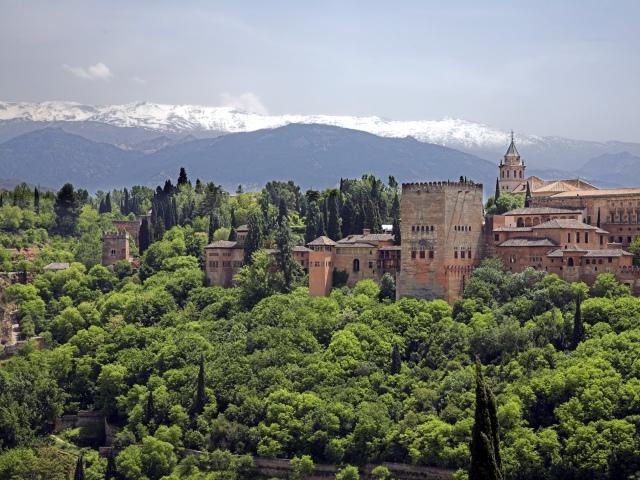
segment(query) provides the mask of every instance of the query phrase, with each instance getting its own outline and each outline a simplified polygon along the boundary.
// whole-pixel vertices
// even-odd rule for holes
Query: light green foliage
[[[357,467],[351,465],[347,465],[338,472],[335,476],[336,480],[359,480],[359,473]]]

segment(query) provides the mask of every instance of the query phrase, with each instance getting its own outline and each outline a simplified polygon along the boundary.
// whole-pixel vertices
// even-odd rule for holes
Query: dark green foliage
[[[599,229],[601,226],[601,210],[599,206],[597,212],[597,218],[596,225]]]
[[[217,216],[212,213],[209,216],[208,233],[207,238],[208,236],[208,243],[209,243],[213,242],[215,233],[220,227],[219,221]]]
[[[40,193],[37,187],[34,190],[34,210],[36,214],[40,214]]]
[[[308,243],[325,234],[324,221],[319,207],[317,201],[312,201],[308,203],[305,236],[305,242]]]
[[[276,262],[280,271],[283,275],[284,287],[284,291],[290,291],[295,275],[301,270],[293,257],[293,241],[291,237],[291,232],[288,221],[286,216],[281,220],[276,233]]]
[[[471,454],[471,464],[469,472],[469,480],[501,480],[503,476],[500,449],[499,431],[495,399],[491,391],[485,382],[482,373],[482,366],[478,357],[476,359],[476,395],[474,423],[470,448]]]
[[[107,464],[105,472],[104,480],[117,480],[117,474],[115,458],[115,454],[111,450],[107,457]]]
[[[245,263],[251,263],[253,253],[263,246],[265,230],[264,223],[264,218],[261,212],[257,210],[251,212],[249,217],[248,226],[247,224],[249,230],[246,237],[244,247],[244,252]]]
[[[199,369],[197,378],[196,383],[196,389],[194,398],[193,403],[191,409],[192,418],[202,413],[207,402],[205,387],[205,374],[204,359],[205,358],[201,357],[199,365]]]
[[[147,425],[151,424],[154,420],[156,411],[153,395],[153,390],[150,389],[147,396],[147,400],[145,408],[144,419]]]
[[[526,186],[526,190],[524,204],[525,207],[530,207],[530,203],[532,196],[529,183],[527,180]]]
[[[148,248],[152,242],[152,235],[149,217],[145,216],[142,219],[139,234],[138,240],[139,244],[139,251],[142,255]]]
[[[72,235],[76,232],[77,224],[80,213],[80,202],[77,194],[71,184],[67,183],[61,188],[56,197],[54,208],[56,216],[56,232],[63,236],[68,236]]]
[[[582,320],[581,309],[581,305],[582,299],[580,294],[578,294],[576,300],[576,304],[574,318],[574,322],[572,338],[572,348],[575,349],[584,339],[585,334],[583,321]]]
[[[349,277],[348,273],[344,270],[340,270],[334,269],[332,272],[332,284],[334,288],[340,288],[346,285]]]
[[[499,199],[500,195],[500,190],[499,179],[500,178],[496,177],[495,190],[494,197],[493,197],[495,202],[496,201]]]
[[[390,373],[393,375],[400,373],[401,369],[401,364],[402,362],[400,349],[398,344],[394,344],[392,351],[390,369]]]
[[[380,289],[379,298],[381,301],[386,300],[395,300],[396,296],[396,288],[395,281],[392,275],[388,273],[385,273],[382,278],[380,284]]]
[[[335,190],[330,191],[327,200],[327,236],[333,240],[337,241],[342,237],[339,214],[339,191],[334,189]]]

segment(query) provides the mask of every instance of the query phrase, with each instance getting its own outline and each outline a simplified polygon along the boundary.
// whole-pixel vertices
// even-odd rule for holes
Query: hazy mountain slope
[[[68,133],[58,128],[47,128],[27,133],[0,144],[0,171],[3,177],[15,178],[35,184],[39,183],[58,187],[66,182],[92,189],[111,186],[132,181],[127,175],[127,169],[133,167],[145,157],[137,152],[124,151],[110,144],[93,142],[83,137]]]
[[[210,179],[229,187],[239,184],[259,186],[272,179],[293,180],[305,187],[324,187],[335,185],[341,177],[359,177],[367,172],[384,178],[392,174],[400,181],[415,181],[439,179],[457,180],[461,174],[477,181],[491,183],[495,179],[496,165],[468,154],[440,146],[423,143],[410,138],[404,139],[383,138],[363,132],[324,125],[309,125],[293,124],[284,127],[254,132],[232,134],[213,139],[198,140],[162,150],[150,156],[151,163],[156,166],[155,176],[148,181],[158,180],[167,176],[173,177],[180,166],[185,166],[191,178]],[[146,169],[142,168],[139,173],[142,177]]]
[[[638,186],[640,183],[640,156],[632,154],[626,151],[615,154],[603,154],[588,161],[582,168],[578,170],[578,174],[584,178],[597,178],[614,186]]]

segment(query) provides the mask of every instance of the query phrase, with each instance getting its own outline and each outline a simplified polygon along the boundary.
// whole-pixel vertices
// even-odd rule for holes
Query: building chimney
[[[363,230],[363,235],[365,236],[370,234],[371,233],[370,229],[366,228],[364,229]]]

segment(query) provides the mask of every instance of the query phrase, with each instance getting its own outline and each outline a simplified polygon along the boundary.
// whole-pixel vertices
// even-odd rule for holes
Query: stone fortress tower
[[[129,244],[129,240],[130,236],[128,232],[124,231],[119,231],[117,232],[105,233],[102,238],[102,265],[107,266],[111,266],[121,260],[125,260],[130,261]]]
[[[481,259],[483,242],[483,185],[464,180],[460,182],[442,182],[410,183],[402,185],[401,208],[401,235],[402,239],[401,252],[401,266],[397,284],[397,295],[428,299],[439,298],[452,302],[460,297],[466,280]]]
[[[511,141],[506,153],[505,154],[499,165],[499,186],[500,192],[506,192],[511,193],[526,179],[525,172],[526,167],[520,156],[514,142],[514,135],[512,130],[511,135]]]

